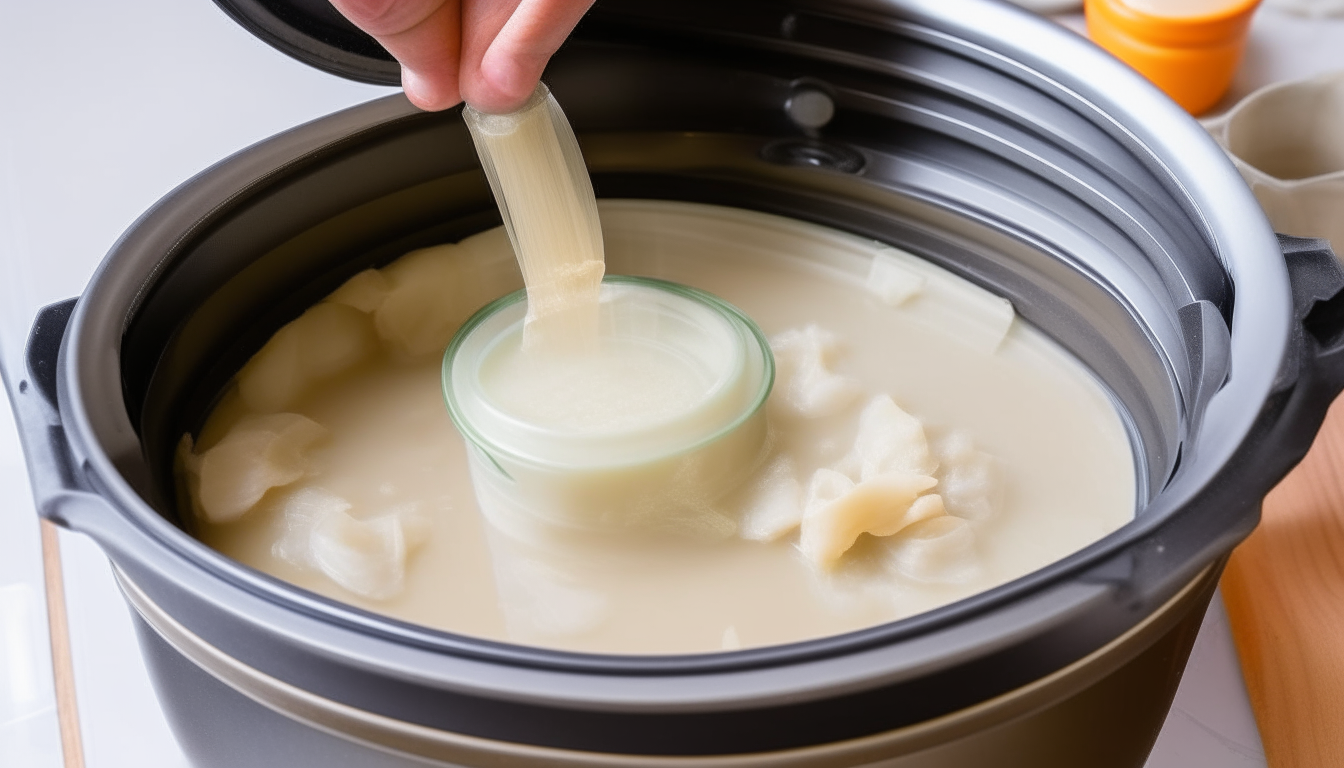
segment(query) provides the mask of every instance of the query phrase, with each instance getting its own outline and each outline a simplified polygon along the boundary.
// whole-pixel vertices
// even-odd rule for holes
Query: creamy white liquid
[[[768,434],[764,407],[771,383],[768,346],[749,320],[705,292],[646,278],[614,277],[601,290],[595,345],[582,349],[527,348],[523,341],[526,306],[515,293],[481,312],[444,355],[445,402],[458,430],[472,442],[471,471],[482,513],[497,526],[531,540],[545,534],[536,526],[608,531],[684,525],[688,518],[716,520],[715,528],[731,528],[730,520],[703,510],[750,475],[765,451]]]
[[[527,347],[523,327],[490,322],[475,333],[497,334],[478,359],[466,350],[472,361],[452,361],[457,375],[475,377],[471,392],[509,416],[558,435],[613,434],[655,425],[677,417],[707,420],[698,427],[687,423],[679,433],[715,431],[728,413],[698,407],[741,375],[746,354],[738,329],[727,318],[695,300],[651,285],[622,283],[604,286],[598,308],[596,343],[581,349]]]
[[[606,343],[600,352],[573,356],[539,356],[522,353],[521,345],[500,348],[484,362],[481,372],[482,385],[489,400],[506,413],[541,427],[572,434],[617,433],[664,421],[693,408],[706,394],[714,378],[693,361],[676,356],[657,346],[630,341]]]
[[[706,289],[738,306],[773,337],[815,325],[838,340],[832,371],[866,392],[883,393],[923,422],[931,444],[942,447],[965,433],[995,462],[1001,495],[993,514],[944,531],[952,521],[927,526],[894,555],[864,535],[835,570],[820,570],[803,558],[789,536],[767,543],[743,539],[750,488],[720,501],[706,524],[686,535],[597,536],[519,542],[482,523],[467,470],[466,449],[443,407],[438,353],[407,354],[404,327],[383,319],[415,315],[403,302],[421,296],[408,286],[341,293],[341,301],[377,307],[368,318],[382,345],[345,370],[286,398],[285,411],[300,414],[327,429],[331,437],[308,448],[308,475],[266,492],[258,505],[235,522],[198,521],[197,536],[230,557],[319,593],[416,623],[481,637],[556,648],[636,654],[697,652],[774,644],[846,632],[915,614],[1019,577],[1092,543],[1132,519],[1135,481],[1129,442],[1108,397],[1081,366],[997,299],[930,265],[878,244],[813,225],[734,209],[674,203],[610,201],[601,204],[610,271],[654,276]],[[356,530],[348,520],[321,528],[330,541],[370,541],[370,551],[406,553],[397,592],[381,599],[362,598],[313,566],[296,565],[282,545],[295,523],[281,511],[303,489],[321,489],[349,506],[341,513],[369,525]],[[457,293],[451,315],[459,318],[521,283],[504,238],[496,231],[417,257]],[[798,401],[820,416],[772,419],[775,451],[789,454],[805,482],[812,469],[844,462],[864,400]],[[238,420],[257,410],[234,390],[223,399],[197,440],[198,454],[220,442]],[[958,483],[944,457],[939,488]],[[439,329],[431,341],[446,345],[452,329]],[[366,581],[382,572],[369,566],[357,574]],[[938,456],[957,456],[955,445]]]

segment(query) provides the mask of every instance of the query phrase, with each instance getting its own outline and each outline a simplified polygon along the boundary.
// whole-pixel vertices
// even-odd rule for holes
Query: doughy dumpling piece
[[[288,407],[312,384],[346,370],[367,358],[376,348],[376,341],[367,316],[355,308],[342,304],[323,302],[312,307],[298,318],[280,329],[238,374],[239,393],[246,404],[254,410],[265,413],[281,411]]]
[[[365,520],[358,520],[341,510],[327,510],[314,521],[310,544],[312,560],[319,570],[343,588],[364,597],[377,600],[393,597],[404,588],[406,562],[408,547],[401,516],[393,512]]]
[[[239,372],[237,378],[239,393],[243,401],[254,411],[265,413],[283,411],[300,395],[306,384],[302,375],[298,351],[300,344],[298,336],[290,331],[291,326],[287,325],[276,332]]]
[[[468,259],[460,258],[457,245],[441,245],[409,253],[381,270],[391,287],[384,301],[374,313],[374,321],[379,337],[405,355],[413,357],[442,353],[458,328],[476,308],[463,299],[474,276]]]
[[[516,267],[517,261],[506,230],[503,225],[468,236],[459,241],[458,246],[471,250],[475,261],[495,261],[511,264]]]
[[[757,541],[774,541],[788,533],[800,524],[803,516],[803,494],[794,463],[788,455],[781,454],[772,461],[761,474],[750,491],[745,507],[739,534],[744,538]]]
[[[409,553],[412,553],[428,540],[432,529],[430,518],[422,511],[419,502],[412,502],[398,505],[390,509],[387,514],[396,514],[401,523],[403,534]]]
[[[311,550],[311,539],[314,525],[317,520],[330,513],[346,513],[352,506],[347,500],[323,488],[317,487],[308,487],[299,489],[287,495],[282,504],[280,520],[282,531],[272,547],[272,554],[297,566],[315,568]]]
[[[975,536],[971,524],[960,518],[948,515],[942,515],[913,524],[889,539],[889,563],[892,568],[907,578],[926,583],[961,583],[976,577],[980,571],[975,549]]]
[[[938,443],[937,452],[941,462],[941,480],[940,489],[950,514],[975,522],[981,522],[992,517],[999,503],[1000,486],[998,482],[994,457],[976,449],[970,437],[959,430],[948,435]]]
[[[367,358],[376,348],[376,340],[368,317],[357,309],[341,304],[323,302],[312,307],[293,324],[298,337],[302,372],[309,385],[345,371]]]
[[[829,365],[839,346],[838,338],[812,323],[803,328],[787,330],[776,335],[770,342],[776,365],[775,399],[789,412],[807,418],[818,418],[836,413],[849,405],[857,398],[859,391],[853,380],[830,370]]]
[[[932,474],[938,465],[930,453],[922,424],[918,419],[899,408],[888,395],[878,395],[871,400],[861,413],[854,448],[854,463],[858,465],[860,478],[864,480],[893,471],[899,471],[923,475]]]
[[[944,515],[946,511],[942,496],[938,494],[926,494],[915,499],[907,514],[910,519],[922,521]]]
[[[800,548],[804,555],[815,564],[828,568],[834,566],[862,533],[869,533],[877,537],[888,536],[921,519],[918,515],[941,513],[926,504],[916,508],[911,506],[919,496],[936,485],[937,481],[932,477],[907,472],[895,471],[855,483],[844,475],[829,469],[821,469],[815,473],[809,488],[809,502],[801,524]]]
[[[886,304],[893,307],[901,305],[922,290],[927,280],[923,275],[912,269],[896,256],[897,252],[887,249],[887,253],[879,253],[874,256],[866,283],[866,288]]]
[[[196,502],[198,511],[210,522],[223,523],[236,520],[252,509],[271,488],[287,485],[304,476],[309,466],[307,451],[315,443],[328,435],[328,431],[319,424],[299,414],[280,413],[246,416],[233,426],[221,441],[200,456]]]
[[[272,547],[272,554],[297,566],[316,569],[345,589],[371,599],[383,599],[396,595],[403,587],[407,557],[429,536],[429,522],[414,502],[393,507],[369,519],[361,520],[349,514],[352,506],[346,499],[319,486],[297,489],[283,500],[280,524],[282,531]]]
[[[367,269],[353,276],[334,292],[327,297],[326,302],[345,305],[366,313],[372,313],[381,306],[391,289],[391,283],[383,273],[375,269]]]

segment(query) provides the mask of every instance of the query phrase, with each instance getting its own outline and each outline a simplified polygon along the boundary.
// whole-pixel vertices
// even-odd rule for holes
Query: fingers
[[[519,108],[532,93],[546,64],[588,8],[593,0],[331,0],[334,6],[353,23],[379,41],[402,65],[402,81],[407,97],[421,109],[441,111],[465,99],[482,111],[500,113]]]
[[[476,108],[486,112],[502,113],[514,110],[521,106],[533,92],[547,63],[592,3],[592,0],[466,0],[463,9],[463,27],[466,31],[463,39],[460,84],[463,97]]]
[[[480,64],[489,47],[520,5],[521,0],[462,0],[461,19],[463,28],[459,82],[463,99],[476,108],[486,112],[499,113],[511,111],[521,105],[521,101],[499,95],[481,87]]]
[[[411,102],[425,110],[442,110],[461,102],[459,57],[461,49],[460,18],[458,0],[332,0],[333,5],[354,24],[372,36],[401,63],[403,88]]]

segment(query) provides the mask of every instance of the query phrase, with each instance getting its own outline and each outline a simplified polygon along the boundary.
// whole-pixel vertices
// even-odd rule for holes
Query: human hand
[[[331,0],[332,4],[355,25],[372,36],[402,64],[402,85],[409,100],[423,110],[443,110],[464,100],[483,113],[504,113],[519,108],[531,95],[549,58],[559,47],[594,0]]]

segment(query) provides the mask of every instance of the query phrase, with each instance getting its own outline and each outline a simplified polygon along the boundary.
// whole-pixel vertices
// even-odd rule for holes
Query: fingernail
[[[456,104],[460,97],[451,89],[445,90],[441,83],[436,84],[433,80],[403,66],[401,76],[403,90],[408,99],[416,106],[422,110],[431,111],[443,110]]]
[[[496,93],[500,102],[497,106],[503,111],[516,109],[523,104],[534,88],[524,82],[525,76],[518,64],[508,57],[488,57],[481,63],[481,73],[484,80]]]
[[[422,93],[424,85],[422,78],[412,70],[403,66],[401,70],[401,79],[403,90],[408,98],[414,103],[419,104],[422,99]]]

